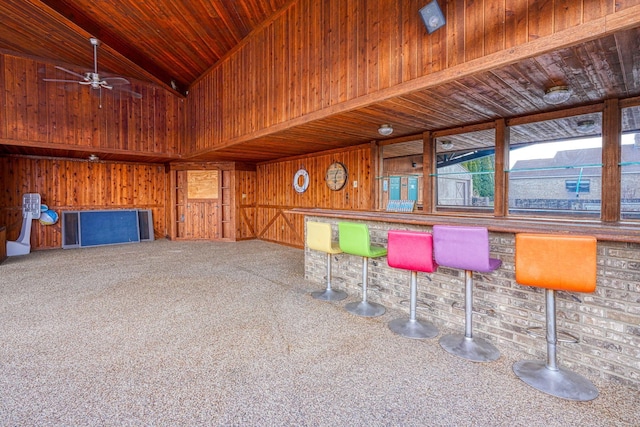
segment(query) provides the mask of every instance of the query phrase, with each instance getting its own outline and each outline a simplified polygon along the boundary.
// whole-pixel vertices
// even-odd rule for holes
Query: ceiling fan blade
[[[116,86],[115,89],[115,91],[119,92],[123,92],[128,94],[134,98],[138,99],[142,99],[142,94],[120,86]]]
[[[65,72],[76,76],[84,80],[88,80],[87,76],[85,75],[80,74],[67,69],[59,66],[55,66],[55,68]]]
[[[52,79],[44,78],[41,80],[51,82],[73,83],[78,83],[82,84],[85,82],[80,82],[76,80],[72,80],[56,79]]]
[[[107,77],[102,79],[102,82],[108,84],[109,86],[120,85],[130,84],[130,81],[123,77]]]

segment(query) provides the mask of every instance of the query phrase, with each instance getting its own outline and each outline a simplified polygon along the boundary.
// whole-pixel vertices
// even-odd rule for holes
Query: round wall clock
[[[296,192],[300,193],[304,193],[308,189],[309,183],[309,174],[305,169],[301,168],[295,173],[293,180],[293,186]]]
[[[348,178],[346,166],[340,162],[334,162],[328,167],[325,178],[328,187],[332,190],[336,191],[342,189],[345,185]]]

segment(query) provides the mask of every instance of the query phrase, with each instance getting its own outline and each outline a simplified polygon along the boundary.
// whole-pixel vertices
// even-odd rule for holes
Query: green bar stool
[[[367,317],[374,317],[379,316],[385,313],[385,307],[379,304],[367,301],[368,263],[369,258],[381,257],[387,255],[387,249],[383,247],[371,245],[369,230],[366,224],[346,222],[341,222],[338,224],[339,230],[339,244],[340,248],[344,253],[354,255],[361,256],[363,260],[362,275],[362,301],[346,304],[345,309],[352,314]]]
[[[311,294],[314,298],[325,301],[338,301],[346,298],[347,294],[339,290],[333,290],[331,284],[331,255],[343,253],[337,242],[332,241],[332,231],[330,223],[324,223],[309,221],[306,224],[306,239],[307,245],[310,249],[327,253],[327,280],[326,289],[322,291],[316,291]]]

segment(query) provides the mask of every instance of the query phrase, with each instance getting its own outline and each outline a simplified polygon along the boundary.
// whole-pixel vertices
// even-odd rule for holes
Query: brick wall
[[[580,338],[579,344],[560,343],[558,353],[559,364],[593,379],[601,378],[640,388],[640,244],[598,241],[597,289],[593,294],[557,292],[557,328]],[[544,338],[533,338],[526,333],[526,328],[545,325],[545,299],[543,290],[519,285],[514,281],[514,234],[490,232],[491,256],[502,260],[501,268],[490,274],[474,273],[474,310],[481,312],[473,318],[473,334],[488,339],[499,348],[510,348],[523,352],[523,358],[546,359],[546,342]],[[418,273],[418,305],[417,316],[433,323],[443,332],[464,332],[464,273],[458,270],[440,267],[433,275]],[[369,261],[369,300],[409,313],[409,272],[388,267],[386,257]],[[333,287],[347,291],[352,298],[361,298],[360,286],[362,271],[361,257],[343,254],[333,256]],[[325,286],[326,254],[305,248],[305,274],[307,279],[318,283],[318,290]],[[388,229],[403,229],[431,232],[430,227],[410,226],[380,222],[366,222],[369,226],[372,243],[386,246]],[[333,223],[334,237],[337,241],[337,220],[320,217],[309,217],[315,221]],[[456,301],[461,308],[451,308]],[[421,304],[429,304],[425,310]]]

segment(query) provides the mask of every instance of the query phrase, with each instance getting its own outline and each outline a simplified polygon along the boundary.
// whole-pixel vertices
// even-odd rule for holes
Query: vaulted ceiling
[[[541,100],[545,85],[549,80],[571,82],[573,97],[563,107],[585,105],[609,98],[622,98],[640,95],[640,21],[617,32],[603,32],[602,37],[592,38],[537,55],[525,56],[491,69],[479,69],[476,73],[450,77],[441,83],[433,83],[369,103],[357,101],[328,117],[313,117],[256,135],[224,150],[204,153],[193,160],[229,160],[260,161],[361,143],[381,138],[376,131],[378,124],[393,122],[394,136],[415,135],[427,130],[442,129],[504,117],[510,117],[548,111],[551,107]],[[0,50],[90,69],[94,65],[89,37],[95,37],[103,41],[99,51],[101,71],[155,83],[182,95],[194,81],[234,48],[250,33],[288,4],[292,0],[149,0],[1,0],[0,5]]]
[[[143,1],[137,0],[1,0],[0,5],[0,49],[53,60],[58,63],[74,64],[92,69],[92,48],[89,37],[101,39],[100,60],[101,70],[159,84],[168,88],[176,87],[182,93],[191,83],[232,49],[255,28],[281,8],[288,0],[194,0],[186,1],[164,0]]]

